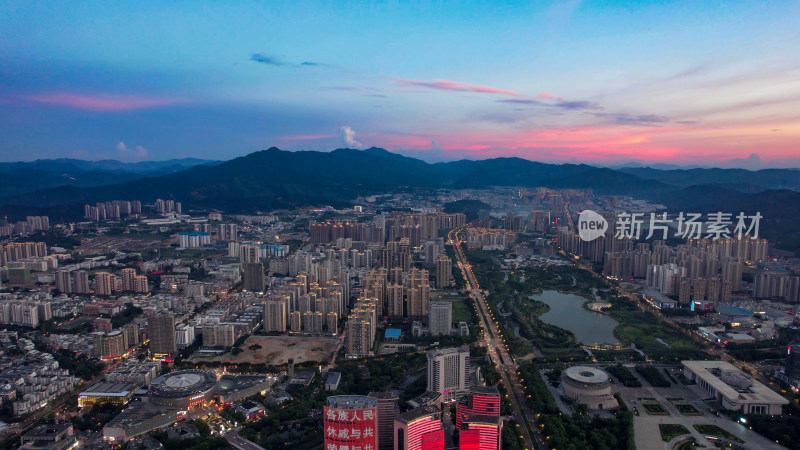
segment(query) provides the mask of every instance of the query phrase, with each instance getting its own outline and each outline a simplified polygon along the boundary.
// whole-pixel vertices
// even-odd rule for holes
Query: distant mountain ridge
[[[442,188],[485,188],[493,186],[505,186],[591,189],[598,194],[625,195],[651,200],[666,205],[670,211],[703,212],[761,212],[773,238],[788,247],[800,249],[800,234],[796,225],[800,214],[800,186],[796,177],[800,171],[788,169],[772,169],[753,172],[739,169],[662,170],[647,168],[629,168],[617,170],[581,164],[548,164],[517,158],[499,158],[483,160],[466,160],[432,164],[377,148],[364,150],[338,149],[330,152],[308,151],[284,151],[274,147],[213,165],[201,164],[164,175],[117,171],[114,175],[118,183],[81,187],[78,183],[16,194],[2,193],[0,213],[19,215],[28,214],[52,214],[58,217],[80,217],[80,204],[119,199],[138,199],[149,203],[159,197],[182,201],[185,209],[218,209],[228,212],[266,211],[273,209],[328,205],[346,207],[358,196],[401,191],[426,190]],[[89,178],[83,182],[112,181],[95,173],[77,171]],[[161,170],[171,166],[161,164]]]
[[[147,161],[127,163],[116,160],[85,160],[66,158],[40,159],[32,161],[8,162],[0,163],[0,173],[24,168],[45,171],[66,171],[73,170],[109,172],[154,173],[162,173],[171,172],[178,168],[184,169],[198,165],[214,165],[222,161],[205,160],[196,158],[187,158],[158,161]]]
[[[787,189],[800,191],[800,169],[765,169],[754,171],[742,169],[699,168],[663,170],[645,167],[637,168],[619,168],[618,171],[634,175],[640,178],[653,180],[678,186],[689,186],[703,184],[717,184],[724,185],[737,190],[750,190]],[[743,188],[736,188],[740,184]]]
[[[42,189],[65,186],[88,187],[117,184],[136,180],[148,176],[157,176],[179,172],[198,165],[212,165],[220,162],[192,158],[127,163],[113,160],[87,161],[63,158],[65,159],[44,159],[26,162],[14,162],[0,163],[0,202],[11,197]]]
[[[364,150],[338,149],[331,152],[304,151],[288,152],[273,147],[212,166],[199,165],[166,176],[142,178],[123,183],[99,187],[46,189],[10,198],[5,203],[41,206],[134,198],[150,201],[158,197],[179,199],[188,207],[235,209],[290,207],[308,204],[343,204],[361,195],[405,189],[453,187],[522,186],[547,186],[555,188],[592,188],[604,193],[622,194],[632,189],[644,191],[656,188],[661,184],[610,169],[584,165],[566,164],[556,165],[540,163],[517,158],[501,158],[478,161],[461,161],[431,164],[376,148]]]

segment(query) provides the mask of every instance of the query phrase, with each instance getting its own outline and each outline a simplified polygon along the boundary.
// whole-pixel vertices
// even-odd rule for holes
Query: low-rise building
[[[682,361],[686,378],[696,382],[698,386],[716,400],[720,402],[725,409],[732,410],[739,410],[746,414],[759,414],[782,415],[782,405],[789,404],[788,400],[726,361]]]
[[[20,450],[45,450],[64,450],[76,444],[76,440],[73,434],[73,428],[70,422],[65,424],[47,424],[38,426],[26,433],[21,438],[21,444]]]
[[[325,383],[325,389],[329,391],[337,390],[341,380],[341,372],[336,372],[330,371],[332,372],[328,372],[327,377]]]
[[[132,397],[134,393],[139,389],[140,385],[126,382],[112,382],[104,381],[95,384],[86,390],[80,393],[78,397],[78,405],[81,407],[107,403],[118,404],[126,404]]]

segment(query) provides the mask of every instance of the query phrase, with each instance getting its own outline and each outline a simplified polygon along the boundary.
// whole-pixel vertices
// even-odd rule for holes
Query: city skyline
[[[133,4],[22,4],[4,2],[5,15],[0,21],[8,37],[1,45],[6,58],[0,71],[0,131],[5,137],[0,156],[5,161],[68,157],[84,159],[157,160],[186,157],[224,160],[274,146],[291,151],[378,147],[430,161],[516,156],[539,161],[608,164],[631,161],[711,166],[730,159],[748,159],[740,164],[753,167],[797,167],[799,67],[786,56],[796,52],[798,5],[789,2],[727,5],[725,9],[706,4],[597,5],[585,2],[495,7],[474,3],[457,7],[420,5],[344,7],[307,3],[277,7],[253,5],[183,4],[146,8]]]

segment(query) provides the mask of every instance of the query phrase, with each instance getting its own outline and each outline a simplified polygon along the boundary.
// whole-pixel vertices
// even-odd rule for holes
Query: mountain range
[[[81,204],[118,199],[139,199],[148,203],[158,198],[176,199],[183,203],[185,209],[220,209],[227,212],[254,211],[321,205],[346,206],[359,196],[406,190],[446,188],[483,188],[493,186],[507,186],[591,189],[600,194],[630,195],[664,204],[672,211],[749,213],[760,211],[765,218],[761,229],[770,230],[773,238],[800,250],[800,237],[796,225],[800,212],[800,169],[772,169],[753,171],[738,169],[710,169],[664,170],[641,167],[613,169],[581,164],[548,164],[517,158],[501,158],[444,162],[432,164],[377,148],[364,150],[340,149],[329,152],[307,151],[283,151],[274,147],[227,161],[178,160],[127,165],[113,161],[54,160],[0,164],[0,171],[6,180],[0,183],[0,212],[11,215],[41,213],[69,217],[82,213]],[[14,179],[19,181],[27,190],[12,187]],[[34,180],[27,171],[39,171]],[[68,175],[70,183],[63,182]]]
[[[88,161],[64,158],[66,159],[49,159],[26,162],[12,162],[0,163],[0,201],[10,197],[46,188],[66,186],[87,187],[109,185],[132,181],[149,176],[159,176],[179,172],[198,165],[214,165],[220,162],[193,158],[127,163],[113,160]]]

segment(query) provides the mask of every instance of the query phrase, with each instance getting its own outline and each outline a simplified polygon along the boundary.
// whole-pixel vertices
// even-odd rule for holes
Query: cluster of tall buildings
[[[66,269],[59,269],[55,275],[55,286],[58,291],[66,294],[75,293],[81,295],[91,294],[91,291],[89,283],[88,272],[84,270],[73,271]]]
[[[289,251],[289,246],[285,244],[271,243],[247,242],[241,242],[231,239],[228,243],[228,256],[232,257],[239,258],[242,263],[255,263],[267,258],[282,258],[288,255]],[[282,273],[287,273],[289,264],[285,264],[285,270],[275,270],[275,272]]]
[[[516,232],[510,230],[474,227],[468,227],[466,230],[466,243],[471,248],[480,248],[488,250],[503,250],[512,242],[516,240]]]
[[[136,270],[132,268],[122,269],[119,276],[108,272],[97,272],[94,277],[95,294],[99,296],[110,296],[118,292],[126,292],[145,293],[149,292],[149,284],[146,276],[136,274]],[[62,290],[61,287],[67,288],[70,274],[68,271],[59,271],[56,276],[57,288],[63,292],[85,293],[87,280],[87,276],[85,271],[74,271],[73,291]]]
[[[126,217],[142,213],[142,208],[141,201],[137,200],[130,201],[124,200],[115,200],[106,202],[99,202],[94,205],[84,204],[84,218],[92,221],[111,220],[117,220],[123,217]]]
[[[313,223],[309,225],[310,242],[314,244],[323,244],[333,242],[340,238],[351,239],[355,241],[374,242],[384,242],[384,230],[380,227],[373,223],[357,223],[345,221],[343,222],[327,222]]]
[[[338,330],[338,319],[347,311],[341,283],[333,279],[325,280],[310,277],[305,274],[300,274],[292,281],[272,288],[262,297],[264,301],[264,329],[268,332],[286,332],[308,334],[319,334],[323,333],[336,334]],[[261,270],[261,263],[251,265]],[[311,281],[313,278],[320,281]]]
[[[190,248],[198,248],[212,244],[211,243],[211,233],[206,231],[192,231],[188,232],[179,232],[179,248],[183,249]]]
[[[18,234],[29,233],[41,230],[48,230],[50,227],[48,216],[27,216],[25,221],[20,221],[12,224],[8,223],[4,220],[0,221],[0,236]]]
[[[789,303],[800,303],[800,276],[785,272],[761,272],[756,275],[754,279],[753,298],[760,299],[776,298]]]
[[[50,303],[46,301],[26,300],[19,300],[13,299],[11,300],[0,300],[0,323],[19,325],[34,328],[38,327],[40,322],[52,319],[52,312]]]
[[[501,448],[503,420],[500,415],[500,395],[497,388],[470,383],[469,348],[463,347],[433,351],[428,353],[428,391],[425,396],[428,401],[404,413],[399,413],[398,398],[396,392],[374,392],[366,396],[349,395],[328,397],[323,413],[323,428],[326,450],[341,450],[357,448],[380,450],[444,450],[447,441],[443,424],[444,407],[451,400],[456,399],[456,426],[459,431],[458,448],[464,450],[497,450]]]
[[[308,226],[311,237],[310,242],[317,244],[330,243],[342,238],[374,243],[379,243],[395,241],[406,238],[413,247],[419,246],[422,240],[437,238],[440,230],[448,230],[466,224],[466,216],[462,213],[449,214],[441,213],[426,213],[424,214],[406,214],[387,216],[377,216],[373,222],[363,223],[348,220],[313,223]]]
[[[429,272],[425,269],[411,268],[405,271],[400,267],[394,267],[390,269],[379,267],[368,271],[362,278],[362,297],[376,299],[376,311],[379,316],[386,316],[393,319],[409,318],[415,320],[427,318],[429,308],[431,288],[429,278]]]
[[[633,239],[613,237],[614,230],[609,229],[607,235],[591,241],[583,241],[567,227],[559,227],[557,239],[562,248],[598,264],[603,264],[603,270],[607,275],[621,279],[645,279],[646,284],[657,289],[664,295],[677,297],[680,304],[690,304],[696,302],[726,303],[731,301],[732,293],[741,289],[742,273],[746,262],[759,261],[767,259],[768,243],[765,239],[708,239],[690,240],[673,248],[661,240],[637,243]]]
[[[4,266],[11,262],[34,257],[43,257],[48,255],[47,245],[43,242],[14,242],[4,245],[0,251],[0,266]]]
[[[179,248],[198,248],[211,245],[213,241],[219,241],[228,242],[229,256],[239,257],[240,253],[240,244],[237,240],[239,236],[239,228],[237,224],[219,224],[214,227],[206,223],[195,223],[193,231],[179,232]],[[265,254],[260,257],[265,257]],[[258,262],[258,259],[253,260]],[[242,250],[247,251],[247,249]]]
[[[155,203],[155,208],[157,213],[172,213],[181,214],[182,210],[181,203],[173,200],[169,200],[157,199]]]

